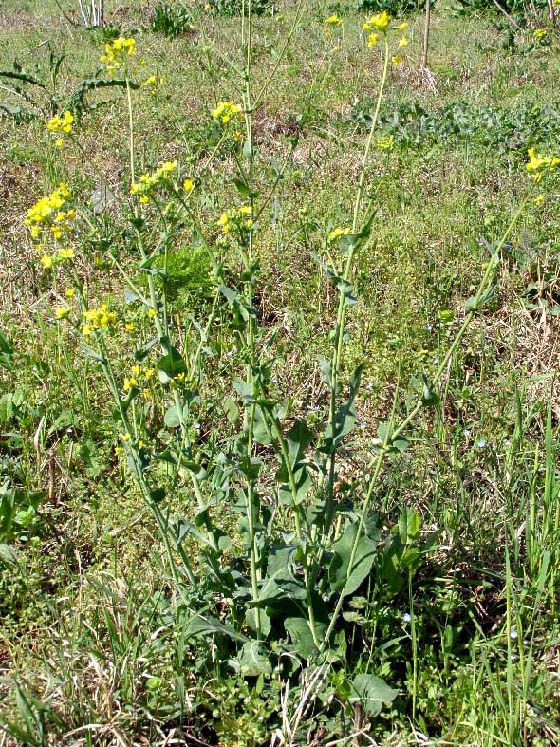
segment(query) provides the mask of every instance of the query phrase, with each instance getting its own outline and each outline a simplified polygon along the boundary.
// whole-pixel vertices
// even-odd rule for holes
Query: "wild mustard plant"
[[[186,636],[218,635],[228,643],[229,660],[243,675],[265,675],[287,654],[324,665],[343,661],[345,644],[342,617],[345,606],[372,573],[381,535],[372,519],[380,477],[388,456],[407,448],[406,431],[420,411],[437,401],[439,385],[474,316],[491,297],[501,251],[524,208],[524,202],[493,251],[475,295],[467,303],[465,319],[430,380],[425,377],[417,402],[399,424],[394,413],[380,426],[360,496],[348,510],[337,491],[341,448],[352,438],[362,367],[348,375],[343,364],[348,310],[356,300],[353,285],[356,257],[374,241],[375,213],[367,180],[372,153],[392,150],[394,140],[375,137],[390,64],[399,64],[398,50],[406,47],[405,24],[393,21],[385,10],[364,23],[368,47],[382,53],[382,70],[374,113],[364,147],[351,214],[343,225],[330,228],[324,239],[328,261],[318,260],[338,295],[337,317],[330,335],[330,358],[320,363],[328,393],[322,433],[313,433],[303,416],[287,418],[285,406],[272,392],[273,343],[260,323],[257,307],[259,234],[277,183],[262,197],[253,138],[253,116],[265,95],[277,65],[256,93],[252,86],[252,24],[250,11],[243,22],[246,59],[240,77],[241,103],[221,100],[207,117],[223,127],[222,139],[233,138],[238,198],[215,215],[206,233],[219,232],[221,245],[242,269],[238,282],[220,286],[220,294],[229,303],[242,376],[231,383],[241,413],[238,430],[229,434],[223,451],[198,445],[195,425],[206,344],[211,333],[213,317],[189,340],[171,322],[164,284],[169,243],[181,226],[198,227],[188,201],[197,197],[197,174],[182,175],[179,160],[167,161],[137,176],[134,117],[129,64],[136,51],[135,39],[120,38],[106,47],[102,60],[110,76],[119,68],[126,80],[129,135],[129,174],[125,202],[138,266],[132,271],[110,255],[137,308],[143,311],[154,342],[148,350],[134,338],[135,326],[108,303],[89,305],[74,263],[75,231],[81,229],[65,183],[31,208],[26,221],[45,269],[63,271],[68,303],[55,309],[56,319],[80,331],[86,351],[101,369],[116,407],[119,435],[116,453],[127,465],[142,496],[157,521],[176,591],[190,612]],[[172,465],[175,477],[186,476],[187,517],[177,523],[165,503],[166,496],[154,466],[161,462]],[[532,149],[526,169],[536,184],[560,165],[560,159],[539,155]],[[138,345],[122,370],[121,361],[111,360],[109,338],[129,332],[127,349]],[[150,438],[146,426],[146,412],[159,405],[167,432]],[[367,690],[380,685],[370,674],[354,678],[351,685],[368,703]],[[65,115],[48,125],[49,132],[71,134],[73,122]],[[185,536],[201,548],[195,564],[184,545]],[[222,516],[233,509],[240,517],[233,533]],[[274,475],[260,452],[268,446],[276,471]],[[397,694],[385,688],[381,700],[390,701]],[[161,273],[155,267],[155,258],[164,257]]]

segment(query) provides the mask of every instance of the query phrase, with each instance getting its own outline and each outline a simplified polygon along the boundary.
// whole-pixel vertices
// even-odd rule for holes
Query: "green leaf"
[[[266,610],[261,606],[259,609],[259,615],[260,629],[262,634],[265,638],[269,635],[271,628],[270,618]],[[245,618],[247,624],[256,634],[258,630],[257,613],[257,607],[247,609]]]
[[[341,236],[338,240],[338,246],[340,251],[344,254],[356,251],[369,236],[371,232],[372,224],[375,214],[375,212],[369,216],[360,232],[352,234],[346,234]]]
[[[9,369],[13,367],[13,353],[14,351],[13,346],[7,337],[0,329],[0,365],[4,366],[5,368]]]
[[[361,703],[365,711],[372,717],[378,716],[381,712],[384,704],[391,704],[398,695],[398,691],[390,687],[381,678],[368,674],[358,674],[352,682],[352,694],[350,697],[350,702],[355,703]]]
[[[180,374],[186,373],[188,369],[180,353],[175,347],[168,343],[166,347],[167,354],[160,358],[157,363],[158,377],[161,383],[168,383],[174,379]]]
[[[3,562],[7,565],[11,565],[18,566],[17,554],[13,548],[6,544],[0,544],[0,562]]]
[[[290,637],[295,652],[304,658],[309,659],[313,658],[317,654],[318,649],[313,640],[313,637],[307,619],[302,617],[287,618],[284,622],[285,627]],[[322,633],[325,626],[319,626]]]
[[[248,677],[256,677],[262,674],[270,674],[272,670],[270,661],[261,653],[258,641],[249,641],[243,645],[237,657],[230,661],[234,668],[242,675]]]
[[[167,409],[164,415],[164,421],[165,425],[169,428],[175,428],[179,426],[181,422],[181,413],[183,417],[183,419],[186,418],[188,411],[188,407],[186,404],[182,409],[182,414],[180,407],[179,409],[174,405]]]
[[[264,415],[260,406],[256,405],[254,409],[253,426],[253,437],[256,442],[266,446],[273,442],[264,416]]]
[[[251,190],[248,184],[243,180],[239,178],[234,178],[233,181],[234,184],[241,195],[246,198],[251,198],[255,199],[258,195],[258,192]]]
[[[221,623],[218,619],[211,616],[196,615],[189,620],[186,629],[185,634],[187,638],[199,635],[224,635],[234,640],[244,643],[248,640],[246,637],[236,632],[231,626]]]
[[[354,403],[359,390],[363,369],[363,365],[359,365],[354,371],[349,380],[349,393],[348,398],[336,411],[334,424],[328,427],[325,436],[325,443],[323,450],[331,454],[339,445],[344,437],[351,432],[355,425],[356,417]]]
[[[85,357],[92,359],[96,362],[101,364],[106,363],[106,359],[97,351],[90,347],[82,343],[82,351]]]
[[[474,296],[469,297],[464,305],[467,312],[475,312],[486,306],[495,299],[497,292],[497,288],[494,284],[478,297]]]
[[[344,597],[357,590],[371,570],[376,554],[377,542],[363,534],[358,540],[355,555],[351,567],[350,565],[352,549],[356,541],[359,525],[357,521],[346,525],[342,536],[333,546],[333,556],[329,568],[328,576],[333,591],[340,591]]]

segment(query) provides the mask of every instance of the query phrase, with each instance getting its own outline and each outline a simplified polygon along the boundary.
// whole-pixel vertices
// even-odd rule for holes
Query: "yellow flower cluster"
[[[377,150],[388,151],[394,150],[395,142],[394,136],[390,135],[388,136],[382,137],[377,140],[376,144]]]
[[[98,308],[93,308],[83,312],[83,319],[82,332],[83,336],[88,336],[100,330],[104,330],[117,327],[118,322],[117,315],[109,309],[107,303]]]
[[[146,174],[140,175],[137,182],[133,183],[130,190],[130,194],[138,196],[141,203],[149,203],[151,194],[156,187],[161,186],[168,182],[171,177],[177,170],[177,160],[173,161],[168,161],[161,163],[158,169],[152,174]]]
[[[62,147],[64,143],[63,137],[68,134],[72,132],[74,117],[71,112],[67,110],[62,116],[55,116],[50,119],[46,126],[49,131],[55,134],[61,135],[62,137],[58,137],[55,142],[58,147]]]
[[[136,364],[131,367],[130,376],[124,378],[123,386],[123,390],[126,394],[133,388],[138,389],[142,388],[142,395],[145,401],[153,400],[152,392],[149,386],[155,375],[155,368],[143,368],[140,364]]]
[[[363,29],[366,31],[373,31],[377,30],[382,32],[386,31],[389,25],[391,19],[386,10],[370,17],[363,25]]]
[[[537,183],[541,181],[545,173],[557,168],[560,167],[560,157],[554,157],[544,156],[537,154],[535,148],[530,148],[528,152],[529,160],[526,164],[526,169],[529,173],[530,177]]]
[[[242,112],[241,106],[230,101],[219,101],[212,113],[213,119],[220,121],[225,125]]]
[[[58,264],[74,257],[74,250],[67,245],[72,223],[76,217],[76,212],[72,209],[63,210],[70,195],[70,191],[65,183],[61,183],[52,193],[39,199],[28,211],[24,222],[29,228],[32,239],[36,242],[35,247],[41,256],[40,261],[45,269],[49,269]]]
[[[548,35],[549,31],[547,28],[536,28],[533,33],[533,37],[538,40],[540,40],[544,38]]]
[[[391,22],[391,18],[387,11],[383,11],[370,17],[363,25],[363,30],[368,32],[368,45],[371,49],[376,46],[379,40],[379,33],[387,34],[389,30],[389,26]],[[408,27],[408,23],[404,22],[392,28],[393,31],[402,32]],[[408,41],[403,34],[399,41],[399,48],[407,47]],[[398,65],[403,61],[403,58],[397,55],[393,55],[392,60],[393,64]]]
[[[345,228],[337,227],[330,231],[327,236],[327,240],[330,244],[343,236],[351,233],[351,228]]]
[[[216,224],[221,227],[222,232],[225,236],[235,230],[244,232],[251,229],[253,222],[251,216],[251,206],[242,206],[238,208],[233,208],[226,211],[221,215]]]
[[[337,27],[343,27],[343,21],[341,17],[336,14],[332,14],[324,20],[324,24],[326,33],[329,34],[331,30]]]
[[[50,132],[71,134],[74,118],[71,112],[67,110],[61,117],[57,116],[52,117],[47,124],[47,128]]]
[[[115,69],[122,65],[126,62],[126,58],[134,56],[136,52],[136,43],[134,38],[120,37],[113,42],[105,45],[105,54],[101,56],[101,61],[106,67],[109,74],[113,73]]]

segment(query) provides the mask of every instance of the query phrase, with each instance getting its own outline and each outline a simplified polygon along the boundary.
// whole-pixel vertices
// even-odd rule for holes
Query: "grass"
[[[56,150],[44,122],[70,105],[82,81],[96,74],[106,35],[70,24],[55,3],[5,1],[0,7],[0,57],[5,72],[14,60],[47,87],[34,87],[32,104],[0,88],[0,99],[23,108],[21,117],[0,117],[1,276],[0,417],[0,745],[218,744],[222,745],[307,744],[547,745],[559,741],[558,508],[558,267],[557,176],[552,175],[542,206],[530,200],[502,249],[492,299],[477,312],[436,385],[439,398],[406,427],[407,448],[386,449],[364,521],[375,548],[370,566],[335,620],[330,662],[310,653],[303,633],[273,620],[273,642],[244,649],[219,631],[203,638],[193,634],[192,609],[211,613],[247,636],[252,618],[239,616],[252,587],[221,588],[190,525],[197,519],[190,465],[161,459],[148,472],[167,497],[149,504],[115,447],[122,447],[114,403],[95,358],[85,356],[71,328],[53,320],[53,309],[65,303],[65,283],[43,272],[23,222],[29,207],[65,179],[85,207],[106,183],[110,200],[83,235],[74,266],[91,306],[106,302],[136,325],[135,337],[102,337],[119,382],[130,373],[135,346],[154,350],[152,322],[140,305],[126,302],[116,263],[135,278],[140,294],[150,293],[150,274],[138,271],[134,225],[125,209],[130,171],[125,88],[89,90],[73,143]],[[213,478],[210,514],[229,541],[218,562],[235,573],[263,572],[254,559],[257,532],[237,520],[248,488],[262,497],[259,522],[274,507],[277,547],[303,516],[278,498],[279,439],[257,433],[248,454],[263,463],[259,477],[227,471],[242,439],[244,421],[268,417],[239,397],[250,354],[262,377],[270,359],[269,398],[286,412],[282,424],[304,423],[310,435],[302,454],[319,445],[330,394],[318,360],[330,360],[340,295],[325,273],[328,232],[351,224],[361,160],[381,75],[381,56],[363,44],[361,12],[319,2],[309,3],[283,58],[278,57],[298,8],[289,1],[254,19],[252,85],[259,92],[278,59],[278,70],[253,118],[252,188],[263,196],[278,182],[259,226],[251,270],[243,253],[220,238],[216,220],[223,211],[245,200],[235,185],[237,149],[209,115],[218,100],[241,99],[240,83],[224,59],[243,67],[238,18],[226,15],[228,4],[189,7],[190,28],[174,37],[153,31],[149,5],[132,1],[127,7],[107,4],[108,24],[136,40],[142,75],[157,75],[160,83],[133,91],[137,173],[152,172],[161,161],[178,159],[184,177],[197,173],[191,222],[177,223],[167,246],[151,267],[163,272],[168,326],[197,386],[187,397],[186,452]],[[500,16],[435,9],[429,61],[438,89],[429,89],[419,71],[421,18],[410,17],[405,64],[391,69],[364,184],[375,213],[372,235],[356,254],[352,283],[357,302],[348,306],[336,397],[348,392],[347,375],[364,362],[354,430],[341,443],[331,487],[340,511],[333,542],[308,557],[343,557],[337,543],[368,504],[368,485],[387,421],[404,420],[443,360],[465,320],[465,300],[475,294],[492,253],[530,189],[524,167],[528,147],[558,155],[557,34],[537,43],[528,28],[511,37]],[[134,410],[134,429],[171,451],[182,426],[170,395],[154,388],[153,406]],[[217,288],[232,287],[256,312],[245,328]],[[358,689],[361,676],[382,678],[383,698]],[[344,30],[326,36],[323,21],[333,10],[344,16]],[[144,229],[149,247],[163,240],[156,223]],[[49,53],[65,54],[53,85]],[[176,578],[191,563],[200,587]],[[332,564],[316,578],[318,587],[338,572]],[[183,556],[168,543],[184,530]],[[227,474],[235,492],[219,504]],[[393,136],[392,148],[375,148],[378,138]]]

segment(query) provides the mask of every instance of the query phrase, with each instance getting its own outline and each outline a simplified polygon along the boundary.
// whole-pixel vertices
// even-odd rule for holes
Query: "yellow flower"
[[[55,316],[57,320],[61,320],[65,319],[68,315],[70,311],[71,310],[67,307],[57,307],[55,310]]]
[[[345,228],[337,227],[329,232],[327,236],[327,242],[333,242],[342,236],[347,235],[351,233],[351,228]]]
[[[52,268],[53,266],[53,258],[51,255],[47,254],[43,254],[40,259],[41,265],[42,263],[43,268],[47,270]]]
[[[71,247],[68,247],[59,249],[57,256],[57,257],[62,260],[71,259],[75,256],[74,251]]]
[[[375,47],[378,42],[379,36],[379,34],[375,33],[370,33],[368,37],[368,46],[371,48]]]
[[[142,82],[141,85],[145,87],[146,86],[153,86],[153,87],[157,86],[158,80],[157,76],[156,75],[152,75]]]
[[[399,47],[402,48],[406,47],[408,45],[408,41],[405,36],[402,36],[399,42]]]
[[[380,150],[390,151],[394,149],[395,141],[394,136],[390,135],[391,136],[382,137],[377,140],[376,147]]]
[[[533,33],[533,37],[536,39],[542,39],[548,35],[549,31],[547,28],[537,28]]]
[[[193,191],[194,187],[194,182],[192,178],[188,178],[184,180],[183,185],[183,189],[185,193],[189,194]]]
[[[221,215],[217,221],[217,225],[221,227],[224,234],[229,233],[230,227],[230,218],[229,211],[228,211],[221,214]]]
[[[544,173],[560,166],[560,157],[554,157],[544,156],[537,154],[535,148],[531,148],[528,150],[529,160],[526,164],[526,169],[529,173],[532,179],[537,183],[541,181]]]
[[[68,288],[65,292],[65,296],[68,298],[70,298],[74,297],[76,292],[74,288]]]
[[[144,376],[146,380],[147,381],[151,380],[154,377],[155,373],[155,369],[151,368],[147,368],[144,372]]]
[[[135,327],[134,323],[130,322],[124,324],[124,326],[126,331],[132,331],[136,328]]]
[[[402,22],[397,28],[397,30],[402,31],[403,31],[407,28],[409,24],[406,22]]]
[[[380,31],[385,32],[390,22],[390,15],[384,10],[378,14],[370,17],[370,19],[363,24],[363,29],[367,31],[371,31],[375,29]]]
[[[172,161],[168,161],[161,163],[155,175],[157,180],[168,177],[177,170],[177,161],[176,160]]]
[[[324,20],[324,25],[328,28],[332,28],[338,26],[343,26],[343,21],[341,17],[336,14],[332,14]]]
[[[82,328],[82,334],[86,336],[98,330],[103,330],[116,327],[118,322],[116,314],[110,311],[106,303],[101,306],[102,307],[89,309],[83,312],[84,324]]]
[[[539,207],[540,206],[544,203],[545,198],[544,194],[539,194],[534,200],[534,204]]]
[[[226,124],[241,113],[241,106],[230,101],[219,101],[212,113],[213,119],[220,121],[225,124]]]
[[[55,146],[58,148],[63,148],[64,146],[64,140],[60,138],[57,138],[54,142]]]
[[[123,390],[126,394],[131,389],[134,387],[137,388],[138,386],[138,382],[135,378],[131,378],[125,377],[123,385]]]
[[[101,56],[101,61],[106,67],[109,74],[113,73],[115,69],[121,65],[126,61],[126,57],[131,57],[135,55],[136,51],[136,43],[134,38],[119,37],[109,44],[105,44],[105,54]]]
[[[74,121],[74,117],[70,111],[65,111],[62,117],[55,116],[50,119],[46,126],[48,130],[54,133],[59,133],[70,134],[72,130],[72,126]]]
[[[397,55],[393,55],[391,59],[392,64],[396,66],[400,65],[404,60],[405,59],[401,56]]]
[[[155,308],[151,307],[148,310],[148,317],[151,319],[155,318],[157,315],[157,311]]]

